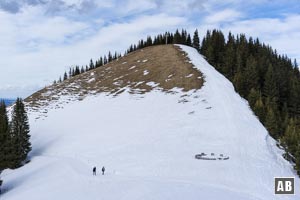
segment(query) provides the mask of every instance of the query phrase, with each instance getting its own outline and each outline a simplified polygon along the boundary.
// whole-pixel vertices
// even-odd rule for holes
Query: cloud
[[[0,8],[7,11],[12,13],[16,13],[18,12],[20,8],[18,3],[17,2],[1,1],[0,4]]]
[[[97,5],[93,0],[85,0],[87,1],[83,1],[80,5],[79,9],[78,10],[82,12],[87,11],[89,11],[94,9],[98,6]]]
[[[16,13],[20,11],[23,6],[28,5],[33,6],[41,4],[44,4],[48,1],[42,0],[3,0],[1,1],[0,2],[0,9],[1,9],[8,12],[12,13]]]
[[[29,6],[43,6],[46,14],[55,15],[61,13],[72,11],[76,12],[76,13],[88,11],[95,9],[98,5],[95,0],[84,0],[80,1],[76,0],[77,1],[71,0],[1,0],[0,3],[0,9],[14,14],[22,11],[23,8]]]
[[[241,18],[242,14],[239,12],[235,10],[231,9],[227,9],[217,12],[214,13],[206,17],[205,16],[204,23],[213,24],[220,24],[226,22],[230,22],[235,21],[240,18]]]
[[[2,29],[0,29],[0,38],[8,44],[0,46],[0,52],[6,52],[8,47],[15,47],[15,51],[29,51],[36,50],[39,46],[60,44],[67,43],[76,39],[75,35],[79,34],[82,36],[81,32],[87,33],[89,25],[82,22],[72,21],[67,18],[58,16],[50,17],[45,17],[42,12],[38,7],[29,7],[21,12],[16,14],[11,14],[0,11],[0,19],[2,22]]]
[[[123,3],[119,4],[123,9],[123,12],[126,13],[131,13],[140,12],[142,11],[155,9],[157,8],[157,4],[156,3],[152,1],[142,0],[138,1],[134,0],[130,0],[126,1],[123,1]]]

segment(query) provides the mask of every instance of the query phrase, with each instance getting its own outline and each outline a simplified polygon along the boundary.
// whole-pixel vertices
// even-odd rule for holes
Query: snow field
[[[155,199],[159,200],[172,199],[195,199],[255,200],[274,199],[274,176],[295,176],[291,165],[281,157],[282,152],[277,148],[274,140],[268,136],[268,133],[249,108],[246,101],[236,94],[232,85],[229,81],[212,67],[192,48],[180,45],[192,62],[204,75],[205,82],[203,87],[199,90],[185,93],[175,88],[173,93],[165,93],[157,89],[149,93],[134,95],[125,92],[116,97],[102,93],[95,97],[91,96],[81,101],[71,102],[62,109],[50,109],[46,118],[35,120],[37,113],[30,113],[30,119],[33,150],[31,154],[31,162],[20,169],[4,171],[5,192],[1,199],[6,200],[31,199],[35,200],[60,199]],[[194,155],[202,153],[211,153],[229,155],[229,160],[196,160]],[[276,199],[300,199],[299,189],[296,195],[290,196],[276,196]],[[97,166],[98,176],[92,176],[92,166]],[[100,175],[101,166],[107,167],[105,176]],[[296,177],[296,186],[300,185]]]

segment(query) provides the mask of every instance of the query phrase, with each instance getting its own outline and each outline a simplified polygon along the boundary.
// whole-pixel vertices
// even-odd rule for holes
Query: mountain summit
[[[13,171],[7,170],[2,174],[6,184],[5,193],[0,197],[4,200],[15,199],[49,200],[58,199],[181,199],[241,199],[245,200],[264,199],[274,199],[274,177],[292,177],[296,176],[291,165],[282,156],[283,151],[279,149],[264,127],[250,109],[247,102],[236,93],[231,82],[213,68],[195,49],[182,45],[160,45],[139,50],[97,69],[81,74],[61,83],[47,87],[26,99],[31,126],[32,144],[31,162],[23,167]],[[99,170],[105,165],[105,175],[93,176],[92,170],[94,166]],[[300,194],[298,189],[295,196],[279,196],[275,199],[299,199]],[[295,186],[300,185],[299,178],[295,178]]]
[[[151,91],[155,88],[159,88],[166,92],[170,92],[174,88],[179,88],[185,91],[196,89],[200,89],[203,84],[203,78],[201,72],[195,69],[186,56],[185,52],[180,51],[178,46],[170,45],[161,45],[157,46],[152,46],[138,50],[96,69],[78,75],[60,83],[54,84],[35,93],[26,99],[26,101],[31,109],[40,110],[50,104],[58,106],[62,103],[61,98],[68,96],[67,101],[71,100],[81,100],[90,95],[96,95],[103,92],[115,96],[127,90],[130,94],[143,94]],[[43,113],[47,112],[48,107]]]

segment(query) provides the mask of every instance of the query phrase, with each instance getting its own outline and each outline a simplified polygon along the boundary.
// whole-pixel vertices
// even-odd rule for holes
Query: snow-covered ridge
[[[30,163],[20,169],[12,171],[8,170],[4,171],[3,178],[6,185],[1,200],[8,200],[31,199],[35,200],[70,199],[156,199],[160,200],[171,199],[196,199],[254,200],[277,199],[300,199],[299,189],[294,196],[274,196],[274,176],[295,176],[291,165],[281,157],[281,151],[277,148],[273,139],[269,137],[268,133],[249,108],[247,102],[236,93],[231,83],[211,66],[204,59],[195,49],[180,45],[181,49],[186,53],[196,69],[201,71],[205,77],[204,86],[199,90],[191,90],[186,92],[176,89],[176,93],[167,93],[157,90],[141,94],[122,93],[115,98],[104,93],[89,97],[66,105],[61,109],[48,109],[47,118],[35,121],[35,114],[31,112],[30,117],[33,150],[31,154],[32,159]],[[98,171],[104,165],[107,170],[105,175],[92,176],[92,167],[97,165]],[[229,158],[224,160],[214,159],[195,159],[196,154],[205,153],[207,158]],[[299,185],[299,178],[296,178],[296,186]],[[186,79],[192,79],[195,75]]]

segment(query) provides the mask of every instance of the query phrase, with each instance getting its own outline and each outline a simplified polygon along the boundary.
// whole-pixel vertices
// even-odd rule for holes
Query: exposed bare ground
[[[182,52],[178,46],[170,45],[161,45],[157,46],[152,46],[131,53],[106,65],[71,78],[61,83],[51,85],[33,94],[27,98],[25,100],[31,109],[37,109],[48,104],[52,101],[56,101],[62,96],[74,96],[75,99],[81,100],[89,94],[96,94],[102,92],[106,92],[117,95],[123,92],[125,88],[129,89],[131,93],[143,93],[151,91],[154,87],[158,87],[166,92],[175,87],[180,88],[184,91],[188,91],[194,89],[200,89],[203,84],[202,74],[198,70],[194,69],[186,56],[186,53]]]

